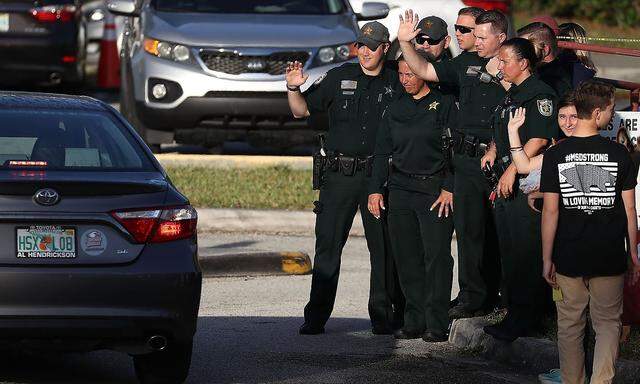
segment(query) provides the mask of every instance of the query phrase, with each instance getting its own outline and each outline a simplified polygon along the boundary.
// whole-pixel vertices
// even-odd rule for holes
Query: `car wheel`
[[[136,375],[139,381],[144,384],[176,384],[183,383],[187,378],[191,361],[193,341],[191,340],[184,342],[175,342],[168,345],[166,350],[143,355],[139,355],[133,356],[134,367]]]
[[[147,141],[146,134],[147,128],[138,117],[136,111],[132,77],[131,72],[127,65],[123,65],[123,71],[121,79],[120,104],[120,112],[136,130],[143,140]]]

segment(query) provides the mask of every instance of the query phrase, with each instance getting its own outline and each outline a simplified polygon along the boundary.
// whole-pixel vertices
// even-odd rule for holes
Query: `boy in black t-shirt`
[[[620,316],[622,311],[623,279],[629,254],[633,262],[632,278],[637,282],[640,272],[636,242],[637,227],[635,201],[636,173],[629,154],[623,146],[600,136],[597,131],[608,124],[613,114],[615,89],[609,85],[589,80],[576,89],[575,104],[579,120],[573,135],[547,151],[544,156],[540,189],[544,194],[542,221],[543,276],[551,286],[561,291],[562,297],[557,301],[558,323],[558,342],[562,383],[567,384],[584,384],[585,377],[583,340],[588,306],[596,334],[596,341],[592,383],[610,383],[614,377],[621,327]]]

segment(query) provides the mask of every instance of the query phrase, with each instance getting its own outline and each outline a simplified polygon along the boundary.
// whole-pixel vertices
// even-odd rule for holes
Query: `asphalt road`
[[[421,340],[397,341],[391,336],[375,336],[371,334],[367,314],[368,276],[368,254],[364,237],[350,238],[344,251],[340,282],[334,313],[326,328],[327,334],[315,336],[299,336],[297,331],[310,286],[310,276],[286,276],[236,277],[204,279],[199,321],[191,372],[187,383],[470,383],[535,383],[535,373],[519,371],[482,360],[470,353],[457,350],[446,343],[428,344]],[[136,383],[131,361],[126,355],[105,351],[82,354],[63,354],[55,352],[29,352],[14,349],[4,351],[0,371],[0,383]],[[247,234],[218,234],[200,236],[201,252],[210,254],[268,250],[277,251],[304,251],[313,254],[313,237],[303,237]]]

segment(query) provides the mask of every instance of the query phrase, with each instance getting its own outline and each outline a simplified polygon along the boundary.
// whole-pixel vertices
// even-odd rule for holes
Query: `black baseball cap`
[[[417,28],[421,30],[420,33],[426,35],[430,38],[436,40],[440,40],[448,35],[447,27],[447,23],[442,19],[436,16],[429,16],[419,21]]]
[[[380,44],[385,43],[389,43],[389,32],[387,28],[382,24],[376,21],[372,21],[363,25],[357,38],[356,43],[361,43],[365,45],[372,50],[376,50]]]

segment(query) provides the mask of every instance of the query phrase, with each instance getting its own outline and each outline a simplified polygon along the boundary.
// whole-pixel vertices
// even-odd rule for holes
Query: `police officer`
[[[497,185],[497,198],[495,202],[495,213],[502,258],[503,273],[506,289],[508,314],[501,323],[485,327],[485,332],[500,340],[513,341],[518,337],[527,335],[536,328],[543,312],[544,294],[544,281],[542,275],[540,216],[528,207],[526,195],[519,190],[517,172],[514,164],[510,163],[510,153],[523,150],[530,158],[537,155],[557,134],[556,110],[557,98],[553,89],[532,74],[537,59],[533,45],[528,40],[521,38],[513,38],[502,44],[499,55],[499,70],[504,74],[504,80],[512,84],[506,96],[494,113],[495,140],[480,165],[491,164],[496,170],[505,169]],[[519,107],[527,108],[526,121],[519,131],[521,142],[526,144],[522,147],[510,147],[507,128],[510,112]]]
[[[451,255],[453,188],[453,178],[449,168],[448,148],[443,148],[443,131],[454,122],[457,108],[453,96],[445,96],[435,90],[431,90],[425,81],[415,76],[401,56],[398,64],[400,80],[406,91],[399,100],[391,104],[378,131],[372,180],[370,185],[369,210],[375,217],[381,217],[381,209],[386,209],[382,193],[388,174],[389,204],[388,221],[390,237],[401,286],[406,299],[404,326],[394,334],[397,339],[423,338],[426,342],[438,342],[447,340],[449,302],[451,293],[453,260]],[[392,159],[391,171],[388,160],[390,155]]]
[[[458,56],[451,61],[432,64],[420,58],[408,42],[422,31],[416,27],[416,18],[411,11],[407,11],[399,29],[398,38],[403,54],[414,73],[427,81],[452,83],[460,87],[458,131],[455,135],[454,152],[455,181],[454,200],[456,208],[454,218],[458,247],[458,268],[460,291],[457,304],[448,312],[451,318],[469,317],[487,312],[495,303],[500,284],[499,252],[489,197],[491,191],[480,166],[480,160],[493,135],[491,124],[491,114],[506,93],[500,82],[488,74],[489,67],[493,70],[498,64],[496,57],[500,46],[506,39],[508,24],[506,17],[498,11],[486,11],[477,16],[473,25],[467,20],[458,20],[457,31],[475,34],[475,51]]]
[[[304,84],[309,75],[303,73],[302,64],[297,62],[290,65],[286,74],[289,104],[294,116],[300,118],[328,111],[330,122],[327,139],[327,160],[329,164],[316,208],[316,246],[310,299],[304,310],[305,321],[299,331],[302,335],[323,333],[325,324],[333,309],[338,281],[341,255],[356,212],[360,208],[371,260],[369,312],[374,334],[391,334],[393,330],[394,311],[389,292],[383,224],[367,211],[368,186],[376,135],[379,123],[389,103],[399,96],[401,89],[396,72],[384,67],[384,58],[389,46],[389,34],[387,28],[378,22],[370,22],[363,26],[357,39],[358,63],[347,63],[331,70],[318,80],[304,93],[300,93],[300,86]]]
[[[414,46],[416,50],[425,52],[424,56],[428,61],[433,63],[451,59],[451,56],[448,50],[451,39],[448,35],[446,22],[442,19],[436,16],[429,16],[419,21],[418,26],[417,26],[422,32],[415,37],[415,44]]]
[[[422,52],[421,56],[431,63],[437,63],[451,60],[451,56],[448,48],[451,40],[447,30],[447,23],[442,19],[436,16],[429,16],[419,21],[418,28],[422,31],[414,38],[414,46],[417,52]],[[452,95],[457,97],[459,91],[455,85],[441,82],[432,82],[427,85],[432,89],[434,89],[445,95]]]
[[[539,63],[536,69],[537,77],[556,91],[557,96],[562,97],[573,89],[572,78],[571,73],[561,61],[557,58],[558,50],[557,39],[551,27],[541,22],[535,22],[527,25],[518,30],[518,36],[531,41],[534,46]]]

